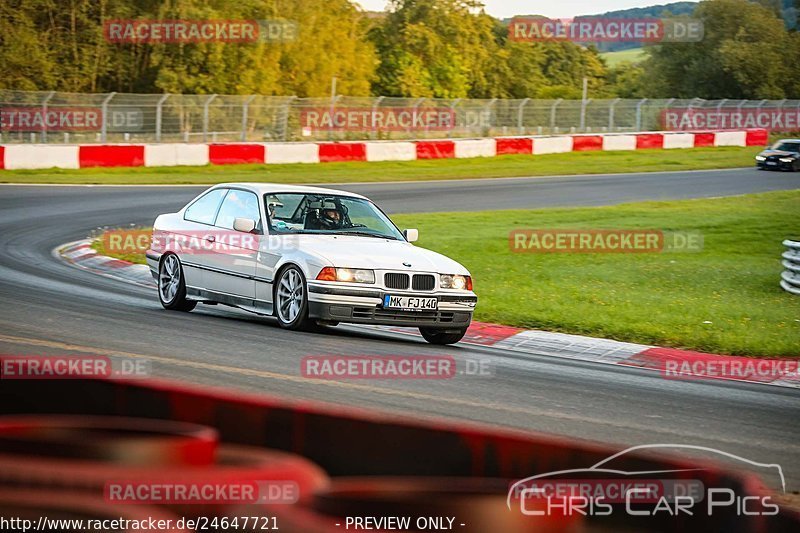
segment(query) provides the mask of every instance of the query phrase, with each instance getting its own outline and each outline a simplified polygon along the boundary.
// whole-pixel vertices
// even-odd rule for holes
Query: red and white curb
[[[659,372],[667,379],[679,380],[716,379],[738,381],[793,388],[800,388],[797,359],[765,359],[720,355],[616,341],[612,340],[536,330],[531,330],[489,323],[473,322],[461,343],[531,355],[546,356],[590,362],[639,368]],[[155,283],[148,267],[100,255],[91,248],[92,240],[84,240],[63,245],[54,250],[54,255],[74,266],[103,276],[154,289]],[[409,335],[419,336],[417,329],[388,326],[357,326],[365,329]],[[779,362],[787,363],[795,371],[781,376],[770,370]],[[731,378],[731,368],[736,376]]]
[[[155,283],[149,269],[146,265],[136,264],[98,254],[95,250],[91,248],[93,240],[83,240],[66,244],[56,248],[53,254],[58,258],[77,267],[102,276],[120,280],[149,288],[155,288]]]
[[[731,146],[765,146],[768,140],[768,132],[762,128],[735,131],[651,132],[484,138],[472,139],[439,139],[435,140],[291,143],[200,143],[51,145],[45,144],[16,144],[0,145],[0,169],[25,169],[115,167],[159,167],[185,165],[190,166],[242,164],[271,164],[396,161],[489,157],[508,155],[537,155],[569,152],[656,149],[672,149]]]

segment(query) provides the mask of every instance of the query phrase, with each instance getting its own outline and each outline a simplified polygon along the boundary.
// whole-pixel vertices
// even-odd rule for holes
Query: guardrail
[[[191,166],[237,164],[272,164],[371,161],[409,161],[427,159],[490,157],[509,155],[537,155],[581,151],[598,151],[739,146],[765,146],[769,137],[766,129],[735,131],[671,132],[644,132],[625,134],[584,134],[576,135],[397,141],[278,143],[220,143],[192,144],[188,143],[79,145],[25,144],[0,145],[0,170],[63,168],[162,166]]]
[[[783,289],[795,295],[800,295],[800,240],[792,240],[788,239],[783,241],[783,245],[788,249],[782,255],[782,264],[785,270],[782,272],[780,284]]]

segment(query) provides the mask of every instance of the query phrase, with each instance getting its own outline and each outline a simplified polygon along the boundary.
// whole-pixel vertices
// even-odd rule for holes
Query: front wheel
[[[292,330],[304,330],[313,329],[315,324],[308,319],[308,302],[305,277],[297,266],[290,265],[283,270],[275,286],[275,291],[273,300],[275,305],[275,315],[281,328]]]
[[[179,258],[173,254],[168,254],[161,262],[159,266],[159,274],[158,291],[161,304],[166,310],[191,311],[196,307],[197,301],[186,300],[186,290],[182,267]]]
[[[454,332],[445,331],[440,329],[420,328],[420,332],[426,341],[432,344],[439,345],[448,345],[457,343],[464,337],[467,331],[467,328]]]

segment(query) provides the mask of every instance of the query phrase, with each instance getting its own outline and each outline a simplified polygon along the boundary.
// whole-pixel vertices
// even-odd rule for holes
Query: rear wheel
[[[460,341],[465,335],[467,331],[467,328],[453,332],[446,330],[427,328],[420,328],[420,331],[424,339],[431,344],[440,345],[445,345],[454,344]]]
[[[191,311],[196,307],[197,301],[186,300],[186,290],[182,267],[179,258],[173,254],[168,254],[161,262],[159,266],[159,272],[158,291],[161,304],[166,310]]]

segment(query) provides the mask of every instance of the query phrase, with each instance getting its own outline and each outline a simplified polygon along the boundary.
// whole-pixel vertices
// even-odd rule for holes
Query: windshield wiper
[[[357,231],[345,231],[341,232],[337,232],[336,234],[341,235],[353,235],[369,237],[383,239],[396,240],[400,240],[394,237],[381,234],[376,234],[367,232]]]

